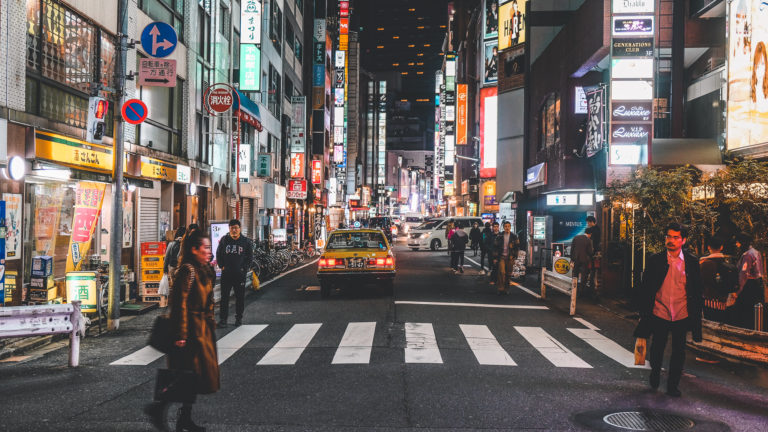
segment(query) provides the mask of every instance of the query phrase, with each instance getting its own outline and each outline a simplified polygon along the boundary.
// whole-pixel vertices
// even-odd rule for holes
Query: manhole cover
[[[650,411],[644,412],[632,411],[607,414],[603,417],[603,421],[612,426],[628,430],[639,431],[678,431],[692,428],[695,424],[691,419],[672,414],[664,413],[658,413]]]

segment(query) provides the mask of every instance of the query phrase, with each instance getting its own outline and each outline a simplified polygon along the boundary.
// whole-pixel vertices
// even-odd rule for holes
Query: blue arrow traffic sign
[[[175,29],[169,24],[162,22],[153,22],[145,27],[142,32],[141,39],[142,47],[146,53],[153,57],[162,58],[171,54],[175,49],[178,41]]]

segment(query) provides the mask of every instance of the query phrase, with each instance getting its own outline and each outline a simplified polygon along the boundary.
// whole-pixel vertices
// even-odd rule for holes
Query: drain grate
[[[656,431],[665,432],[678,431],[692,428],[695,424],[692,420],[678,415],[648,411],[643,412],[637,411],[611,413],[603,417],[603,421],[611,426],[634,431]]]

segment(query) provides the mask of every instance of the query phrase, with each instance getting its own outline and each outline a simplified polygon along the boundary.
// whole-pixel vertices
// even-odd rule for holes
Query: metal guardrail
[[[85,322],[80,309],[80,300],[67,304],[59,304],[32,306],[21,306],[0,308],[0,338],[18,337],[57,334],[69,334],[70,339],[69,356],[69,367],[75,367],[79,366],[80,338],[85,332]]]
[[[575,313],[578,283],[578,278],[569,277],[561,275],[553,271],[550,271],[545,268],[541,268],[541,283],[540,287],[542,300],[546,298],[546,287],[549,287],[561,292],[571,297],[570,306],[570,314],[572,317]]]

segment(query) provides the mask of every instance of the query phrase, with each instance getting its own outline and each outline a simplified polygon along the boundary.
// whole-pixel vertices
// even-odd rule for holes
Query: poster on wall
[[[6,193],[2,195],[2,200],[5,201],[6,211],[6,260],[14,260],[21,258],[21,251],[22,215],[22,194],[10,194]]]
[[[768,142],[768,7],[761,1],[740,1],[731,3],[729,27],[727,129],[727,150],[736,150]]]
[[[497,38],[498,34],[499,15],[498,12],[498,0],[485,0],[484,29],[484,39]]]
[[[35,254],[43,256],[52,256],[55,248],[55,243],[57,230],[59,223],[59,215],[62,203],[64,192],[63,188],[51,187],[42,185],[35,187],[35,197],[37,201],[37,205],[35,211],[34,236],[35,240]]]
[[[221,240],[225,235],[229,233],[229,222],[215,222],[210,224],[211,249],[213,252],[213,259],[212,263],[217,266],[215,255],[215,253]]]
[[[486,41],[484,45],[484,75],[483,84],[492,84],[498,82],[498,50],[497,41],[494,40],[490,41]]]
[[[525,42],[525,31],[526,9],[525,11],[526,2],[522,0],[511,0],[500,4],[499,9],[498,42],[498,49],[503,50]]]
[[[123,248],[129,248],[133,246],[133,232],[134,221],[133,200],[131,194],[126,191],[123,195],[123,235]]]
[[[83,261],[90,249],[92,236],[97,224],[103,201],[106,184],[95,182],[79,182],[75,194],[74,217],[73,215],[70,241],[67,255],[66,268],[66,272],[79,271]]]
[[[504,92],[522,87],[525,80],[525,45],[522,44],[502,52],[499,58],[499,67],[498,88],[499,92]]]

